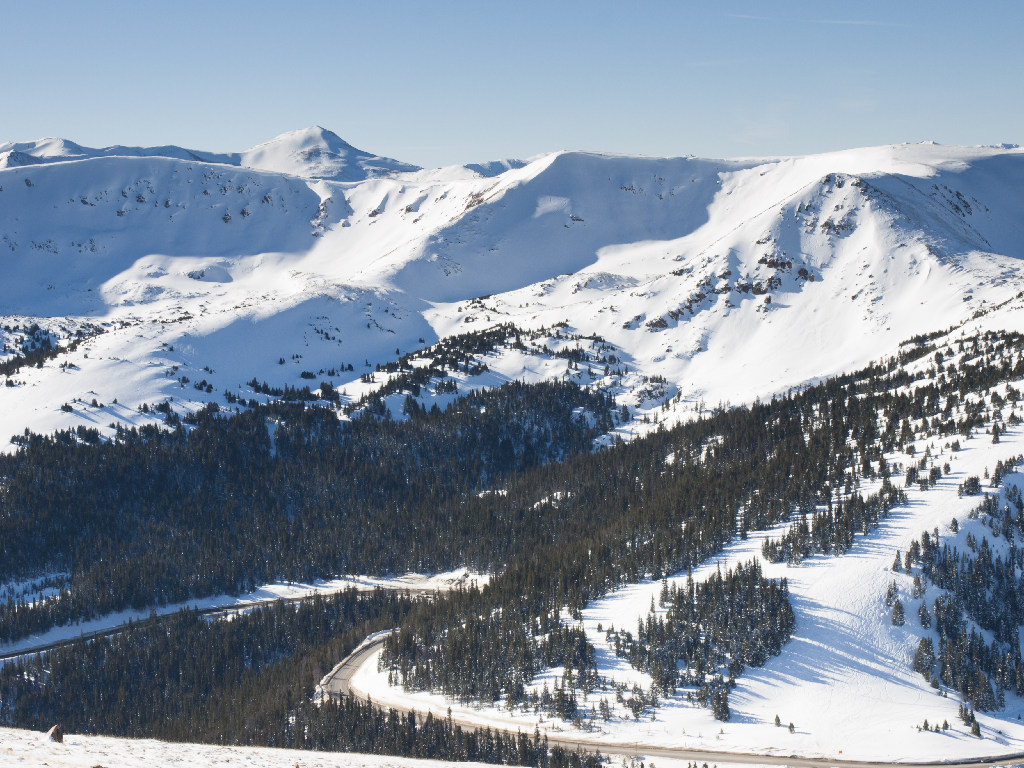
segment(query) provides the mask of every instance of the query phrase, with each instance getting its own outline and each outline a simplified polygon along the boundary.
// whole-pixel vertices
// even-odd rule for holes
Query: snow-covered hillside
[[[484,764],[347,753],[172,743],[149,739],[122,739],[99,736],[65,735],[63,743],[52,743],[44,733],[0,727],[0,765],[15,765],[31,768],[45,766],[65,768],[92,768],[103,765],[121,768],[192,765],[245,766],[249,768],[288,768],[300,765],[306,768],[455,768],[483,768]]]
[[[489,376],[463,386],[568,375],[609,388],[637,421],[684,419],[702,406],[749,401],[878,359],[911,335],[956,325],[981,312],[1006,315],[1005,327],[1017,327],[1024,234],[1024,152],[1018,149],[899,145],[793,158],[722,160],[647,158],[572,152],[473,166],[425,170],[356,150],[329,131],[313,128],[287,134],[240,154],[215,154],[173,147],[88,149],[58,138],[0,146],[0,333],[5,360],[49,346],[60,350],[9,368],[0,395],[0,436],[86,425],[108,434],[113,423],[151,420],[138,407],[168,400],[181,411],[212,401],[226,406],[225,391],[251,399],[251,379],[295,387],[328,381],[351,400],[370,388],[359,375],[447,336],[504,324],[600,337],[619,365],[569,372],[563,362],[499,349],[488,360]]]

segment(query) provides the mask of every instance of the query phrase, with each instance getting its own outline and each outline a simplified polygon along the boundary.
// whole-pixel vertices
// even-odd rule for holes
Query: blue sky
[[[799,154],[877,144],[933,140],[947,144],[1024,143],[1024,3],[1018,2],[763,2],[321,2],[77,2],[27,3],[0,0],[5,29],[0,59],[5,91],[0,116],[0,141],[62,136],[90,146],[175,144],[213,151],[237,151],[296,128],[320,124],[362,149],[427,166],[521,157],[558,149],[584,149],[638,154],[719,156]]]

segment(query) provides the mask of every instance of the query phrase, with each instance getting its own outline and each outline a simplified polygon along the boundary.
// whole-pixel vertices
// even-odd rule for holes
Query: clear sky
[[[0,0],[2,97],[0,109],[0,141],[59,136],[90,146],[175,144],[210,151],[239,151],[286,131],[318,123],[361,149],[426,166],[475,162],[568,148],[637,154],[720,156],[799,154],[877,144],[931,140],[951,144],[1024,143],[1024,1],[906,0],[840,2],[590,2],[300,1],[46,2]]]

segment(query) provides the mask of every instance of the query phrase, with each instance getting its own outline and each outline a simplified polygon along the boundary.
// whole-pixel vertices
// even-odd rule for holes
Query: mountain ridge
[[[334,133],[319,126],[290,131],[241,152],[222,153],[194,150],[174,145],[147,147],[113,145],[101,148],[88,148],[66,139],[50,137],[33,141],[0,143],[0,167],[14,167],[9,158],[14,157],[24,164],[53,163],[109,157],[156,157],[235,166],[261,171],[268,171],[310,178],[322,178],[337,181],[362,181],[369,177],[421,170],[418,166],[374,155],[357,149]]]
[[[77,423],[86,415],[58,409],[68,396],[139,405],[173,398],[177,408],[191,409],[224,395],[183,388],[163,370],[196,371],[219,393],[253,379],[300,386],[302,371],[320,372],[359,362],[363,372],[449,336],[508,322],[532,330],[568,322],[571,332],[602,337],[632,369],[636,379],[611,385],[595,372],[587,386],[605,386],[640,419],[657,406],[641,397],[644,376],[666,380],[665,395],[706,402],[746,402],[862,365],[912,336],[965,322],[980,311],[1019,315],[1024,167],[1020,149],[893,145],[789,158],[718,160],[562,152],[459,169],[402,171],[403,163],[380,164],[329,131],[316,127],[285,134],[250,150],[253,164],[275,165],[276,171],[244,167],[246,153],[225,156],[238,164],[195,160],[204,153],[165,147],[154,153],[23,164],[0,169],[0,250],[7,279],[0,293],[6,359],[21,355],[28,327],[35,322],[64,347],[88,326],[107,324],[82,350],[59,359],[77,366],[75,375],[47,366],[6,378],[0,435]],[[88,151],[68,141],[0,145],[0,152],[41,159]],[[531,371],[514,355],[498,352],[491,368],[510,378],[566,375],[548,362]],[[356,400],[368,389],[356,370],[329,382]],[[337,178],[353,161],[366,178],[350,182],[299,174],[318,168]],[[132,411],[89,416],[103,424],[140,420]]]

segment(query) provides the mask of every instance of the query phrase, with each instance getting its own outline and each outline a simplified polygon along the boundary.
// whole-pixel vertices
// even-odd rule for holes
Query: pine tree
[[[935,661],[935,653],[932,638],[928,637],[922,637],[919,642],[918,648],[914,655],[913,664],[913,669],[922,674],[927,678],[929,677]]]
[[[711,707],[713,716],[717,719],[724,721],[728,721],[731,715],[728,703],[728,690],[723,686],[718,688],[712,696]]]
[[[932,617],[927,607],[926,602],[922,602],[918,610],[918,615],[922,628],[929,629],[932,625]]]
[[[905,618],[904,609],[900,600],[897,598],[893,606],[892,617],[892,624],[895,626],[903,626],[905,623]]]
[[[896,600],[898,593],[895,581],[891,581],[887,588],[885,599],[886,606],[892,606]]]

